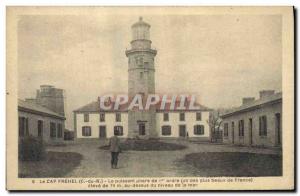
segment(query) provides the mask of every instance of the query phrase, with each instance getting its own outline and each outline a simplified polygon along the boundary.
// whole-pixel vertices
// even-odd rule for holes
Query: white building
[[[101,110],[99,101],[95,101],[74,111],[74,125],[77,138],[86,138],[111,137],[116,129],[120,132],[120,137],[139,138],[151,138],[164,137],[168,138],[177,137],[194,137],[208,139],[210,134],[208,119],[209,121],[209,109],[198,104],[198,109],[191,109],[179,110],[175,108],[162,110],[158,107],[154,107],[147,110],[120,109],[120,111],[112,110]],[[150,32],[150,25],[140,17],[139,21],[132,25],[132,35],[131,48],[125,51],[126,56],[128,59],[128,94],[130,98],[140,95],[143,97],[148,97],[148,95],[155,94],[155,57],[158,51],[151,47]]]
[[[114,130],[118,130],[119,134],[119,137],[125,138],[130,137],[128,127],[128,112],[125,108],[118,111],[110,110],[101,110],[99,101],[97,100],[74,111],[74,118],[76,138],[108,138],[114,135]],[[155,131],[160,138],[175,138],[184,137],[195,138],[203,140],[208,140],[210,135],[209,124],[208,122],[210,110],[204,106],[198,105],[201,109],[197,110],[164,110],[156,109],[156,127]],[[144,137],[146,134],[146,128],[140,125],[138,135],[134,137]]]

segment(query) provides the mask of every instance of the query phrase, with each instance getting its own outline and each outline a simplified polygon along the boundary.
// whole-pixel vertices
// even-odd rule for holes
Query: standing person
[[[114,136],[110,138],[110,143],[109,141],[110,145],[111,159],[111,168],[113,169],[117,169],[118,157],[119,153],[121,149],[120,148],[120,141],[118,137],[117,138],[118,132],[117,130],[114,130]]]

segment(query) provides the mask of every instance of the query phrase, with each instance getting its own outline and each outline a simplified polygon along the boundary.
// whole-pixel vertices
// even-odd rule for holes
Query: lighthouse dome
[[[132,26],[132,36],[133,40],[150,40],[150,25],[148,23],[144,22],[142,17],[140,17],[138,22],[134,23]]]
[[[149,27],[151,26],[147,23],[143,21],[143,17],[139,17],[139,21],[133,24],[132,27],[133,28],[141,26],[145,26]]]

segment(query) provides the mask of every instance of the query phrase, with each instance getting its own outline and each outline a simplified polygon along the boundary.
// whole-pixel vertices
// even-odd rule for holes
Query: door
[[[106,138],[106,126],[100,126],[99,129],[99,138]]]
[[[249,145],[252,145],[253,143],[253,136],[252,132],[253,128],[252,119],[251,117],[249,120]]]
[[[145,135],[145,123],[139,123],[139,135]]]
[[[42,138],[43,136],[43,121],[42,120],[38,120],[38,137]]]
[[[179,136],[181,137],[185,137],[186,135],[186,125],[179,125]]]
[[[275,116],[276,121],[275,124],[276,122],[275,126],[277,138],[277,145],[281,145],[281,117],[280,113],[276,113]]]
[[[234,145],[234,137],[235,139],[234,130],[234,122],[232,122],[232,142]]]

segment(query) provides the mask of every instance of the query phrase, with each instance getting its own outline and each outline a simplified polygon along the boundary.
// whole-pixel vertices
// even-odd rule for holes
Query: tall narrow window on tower
[[[139,65],[143,65],[143,56],[142,56],[140,57],[139,58]]]

